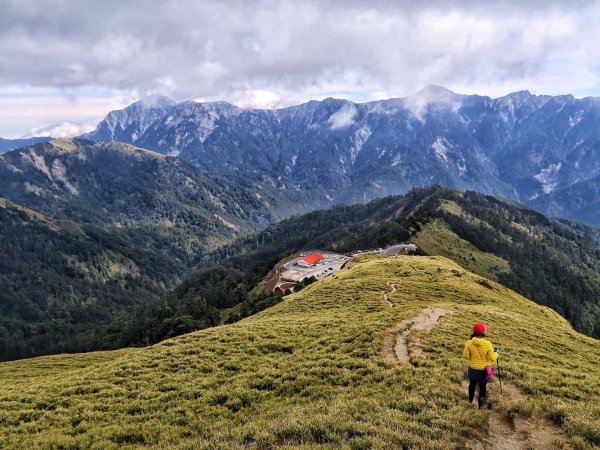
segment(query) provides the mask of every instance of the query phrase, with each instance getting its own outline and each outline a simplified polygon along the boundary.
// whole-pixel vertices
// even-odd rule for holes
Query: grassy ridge
[[[459,375],[464,367],[460,352],[474,320],[486,320],[492,341],[502,346],[505,377],[531,394],[532,401],[521,408],[523,413],[548,416],[564,426],[573,443],[582,448],[600,445],[599,375],[592,357],[600,351],[600,342],[573,331],[566,321],[552,310],[540,306],[495,283],[483,280],[443,257],[363,257],[336,274],[293,295],[280,304],[237,323],[196,332],[149,347],[83,355],[62,355],[0,364],[0,448],[107,448],[151,446],[173,448],[312,448],[317,446],[363,448],[464,448],[465,442],[485,432],[488,412],[470,410],[465,403]],[[424,351],[415,366],[397,366],[383,361],[381,349],[386,329],[401,320],[412,316],[428,304],[456,311],[423,339]],[[389,289],[389,282],[397,283],[397,292],[387,294],[395,307],[391,308],[381,299],[380,291]]]
[[[412,190],[404,196],[383,198],[366,204],[342,207],[294,217],[271,226],[255,235],[221,248],[207,257],[203,264],[226,264],[240,268],[276,256],[280,259],[294,252],[309,248],[319,248],[323,250],[343,251],[380,247],[415,239],[428,254],[449,257],[466,269],[495,280],[542,305],[552,307],[570,322],[577,330],[594,337],[600,337],[600,247],[597,243],[597,231],[590,227],[565,221],[554,221],[522,205],[473,192],[460,192],[438,186]]]
[[[440,219],[434,219],[421,227],[421,229],[411,240],[415,243],[425,252],[430,255],[437,255],[446,257],[458,263],[463,267],[475,273],[498,281],[498,273],[509,271],[509,262],[493,254],[481,251],[469,242],[461,238],[451,231],[445,222]]]

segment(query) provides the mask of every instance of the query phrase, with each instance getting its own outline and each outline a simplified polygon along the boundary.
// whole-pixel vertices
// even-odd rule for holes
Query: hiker
[[[486,392],[486,385],[491,377],[491,364],[500,356],[495,352],[491,342],[485,339],[486,326],[482,323],[476,323],[473,328],[473,332],[471,339],[466,342],[463,353],[463,357],[468,360],[468,377],[470,382],[468,390],[469,398],[469,403],[473,402],[476,386],[479,385],[478,405],[480,409],[485,409],[487,401]]]

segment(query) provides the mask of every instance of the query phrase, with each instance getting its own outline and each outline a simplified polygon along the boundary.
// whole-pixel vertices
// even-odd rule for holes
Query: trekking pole
[[[500,367],[499,363],[499,359],[496,359],[498,372],[498,375],[500,387],[501,396],[503,393],[502,380]],[[497,347],[493,350],[497,353],[501,352],[499,351],[501,350]]]
[[[499,360],[497,360],[498,375],[500,387],[500,391],[502,395],[503,393],[502,380],[500,368],[499,364]]]

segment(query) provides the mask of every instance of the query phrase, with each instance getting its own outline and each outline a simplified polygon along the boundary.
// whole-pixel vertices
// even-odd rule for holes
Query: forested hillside
[[[184,299],[185,309],[165,308],[166,303],[160,302],[122,313],[118,322],[113,323],[105,344],[114,348],[120,342],[142,346],[145,341],[126,336],[151,336],[150,343],[179,333],[170,324],[184,322],[180,333],[213,325],[217,316],[215,308],[233,306],[232,299],[243,299],[241,311],[255,311],[278,300],[259,298],[254,287],[277,261],[297,251],[315,248],[343,252],[361,249],[373,249],[404,241],[414,241],[419,245],[421,253],[449,257],[468,270],[502,283],[543,305],[550,306],[570,321],[576,329],[593,336],[600,336],[600,248],[594,240],[598,238],[598,230],[586,225],[565,221],[554,221],[522,205],[472,192],[464,193],[436,186],[414,190],[405,196],[387,197],[363,205],[343,206],[298,216],[279,222],[256,234],[225,246],[209,254],[201,263],[202,268],[186,280],[170,298]],[[234,320],[247,314],[236,315],[236,310],[226,316]],[[216,270],[218,281],[206,275]],[[161,334],[155,331],[166,327],[167,331]],[[211,290],[212,296],[205,296],[206,289]]]
[[[275,199],[243,182],[233,182],[206,173],[176,158],[171,158],[125,144],[61,139],[9,152],[0,156],[0,196],[51,216],[100,226],[122,237],[134,245],[163,252],[173,259],[172,263],[182,266],[189,264],[199,255],[240,235],[260,229],[280,216]]]
[[[151,247],[131,247],[131,243],[92,227],[85,228],[101,234],[109,242],[119,242],[123,252],[128,251],[145,262],[135,263],[144,269],[153,282],[141,286],[145,294],[125,298],[104,278],[96,285],[98,300],[84,300],[86,311],[93,307],[96,315],[69,315],[68,323],[75,325],[81,321],[91,325],[85,339],[73,338],[79,349],[117,348],[132,345],[146,345],[187,332],[237,320],[279,302],[279,297],[261,293],[257,285],[279,259],[300,250],[315,248],[340,252],[381,247],[403,241],[415,241],[423,254],[447,256],[469,270],[502,283],[544,305],[550,306],[570,321],[576,329],[593,336],[600,336],[600,250],[597,243],[597,229],[567,221],[557,222],[521,205],[472,192],[463,193],[439,187],[413,190],[405,196],[389,197],[359,205],[338,207],[291,218],[275,224],[256,234],[217,249],[203,257],[196,273],[184,276],[181,284],[167,294],[166,287],[183,273],[180,266],[169,264],[170,254]],[[63,343],[50,345],[46,351],[43,336],[54,331],[46,326],[55,316],[47,312],[41,316],[28,316],[23,302],[17,312],[11,299],[12,315],[19,318],[27,336],[36,336],[40,343],[35,350],[15,350],[17,356],[52,351],[70,340],[76,328],[64,327]],[[8,292],[27,299],[29,284],[13,279],[3,279]],[[50,263],[51,270],[73,278],[77,298],[88,298],[77,293],[80,280],[66,262],[62,264]],[[128,280],[123,289],[136,289],[143,279],[124,275]],[[53,289],[60,289],[61,283],[53,284],[54,277],[42,278]],[[17,228],[12,234],[16,238],[22,233],[28,237],[28,228]],[[19,273],[24,270],[8,264],[6,272]],[[19,244],[7,239],[3,245],[20,249]],[[67,297],[59,295],[55,305],[62,305]],[[100,240],[100,247],[109,245]]]
[[[115,314],[128,306],[144,304],[162,298],[203,254],[233,239],[263,227],[280,216],[276,199],[248,185],[207,174],[180,160],[119,143],[95,143],[87,141],[62,139],[0,154],[0,197],[4,197],[0,214],[1,239],[0,260],[0,360],[63,351],[77,351],[98,348],[101,337],[97,332],[109,324]]]
[[[96,227],[65,220],[55,220],[6,200],[0,199],[0,331],[0,360],[50,353],[89,349],[99,331],[109,323],[113,314],[127,306],[144,303],[164,296],[180,274],[177,267],[169,263],[170,259],[161,254],[132,246],[123,240]]]
[[[466,268],[498,281],[539,303],[553,308],[570,321],[579,330],[591,335],[600,336],[600,248],[594,240],[598,235],[594,228],[567,221],[554,221],[522,205],[473,192],[460,192],[436,186],[414,190],[405,196],[383,198],[364,205],[339,207],[332,210],[320,211],[282,221],[253,236],[228,245],[212,254],[205,264],[228,259],[233,266],[242,267],[249,262],[276,255],[281,256],[306,248],[319,248],[341,251],[375,248],[407,240],[415,240],[424,252],[450,257]]]

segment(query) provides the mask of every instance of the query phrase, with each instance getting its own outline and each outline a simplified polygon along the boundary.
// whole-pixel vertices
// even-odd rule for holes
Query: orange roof
[[[309,255],[308,255],[302,259],[305,261],[305,262],[312,265],[319,261],[323,260],[324,258],[321,254],[317,253],[313,253]]]

